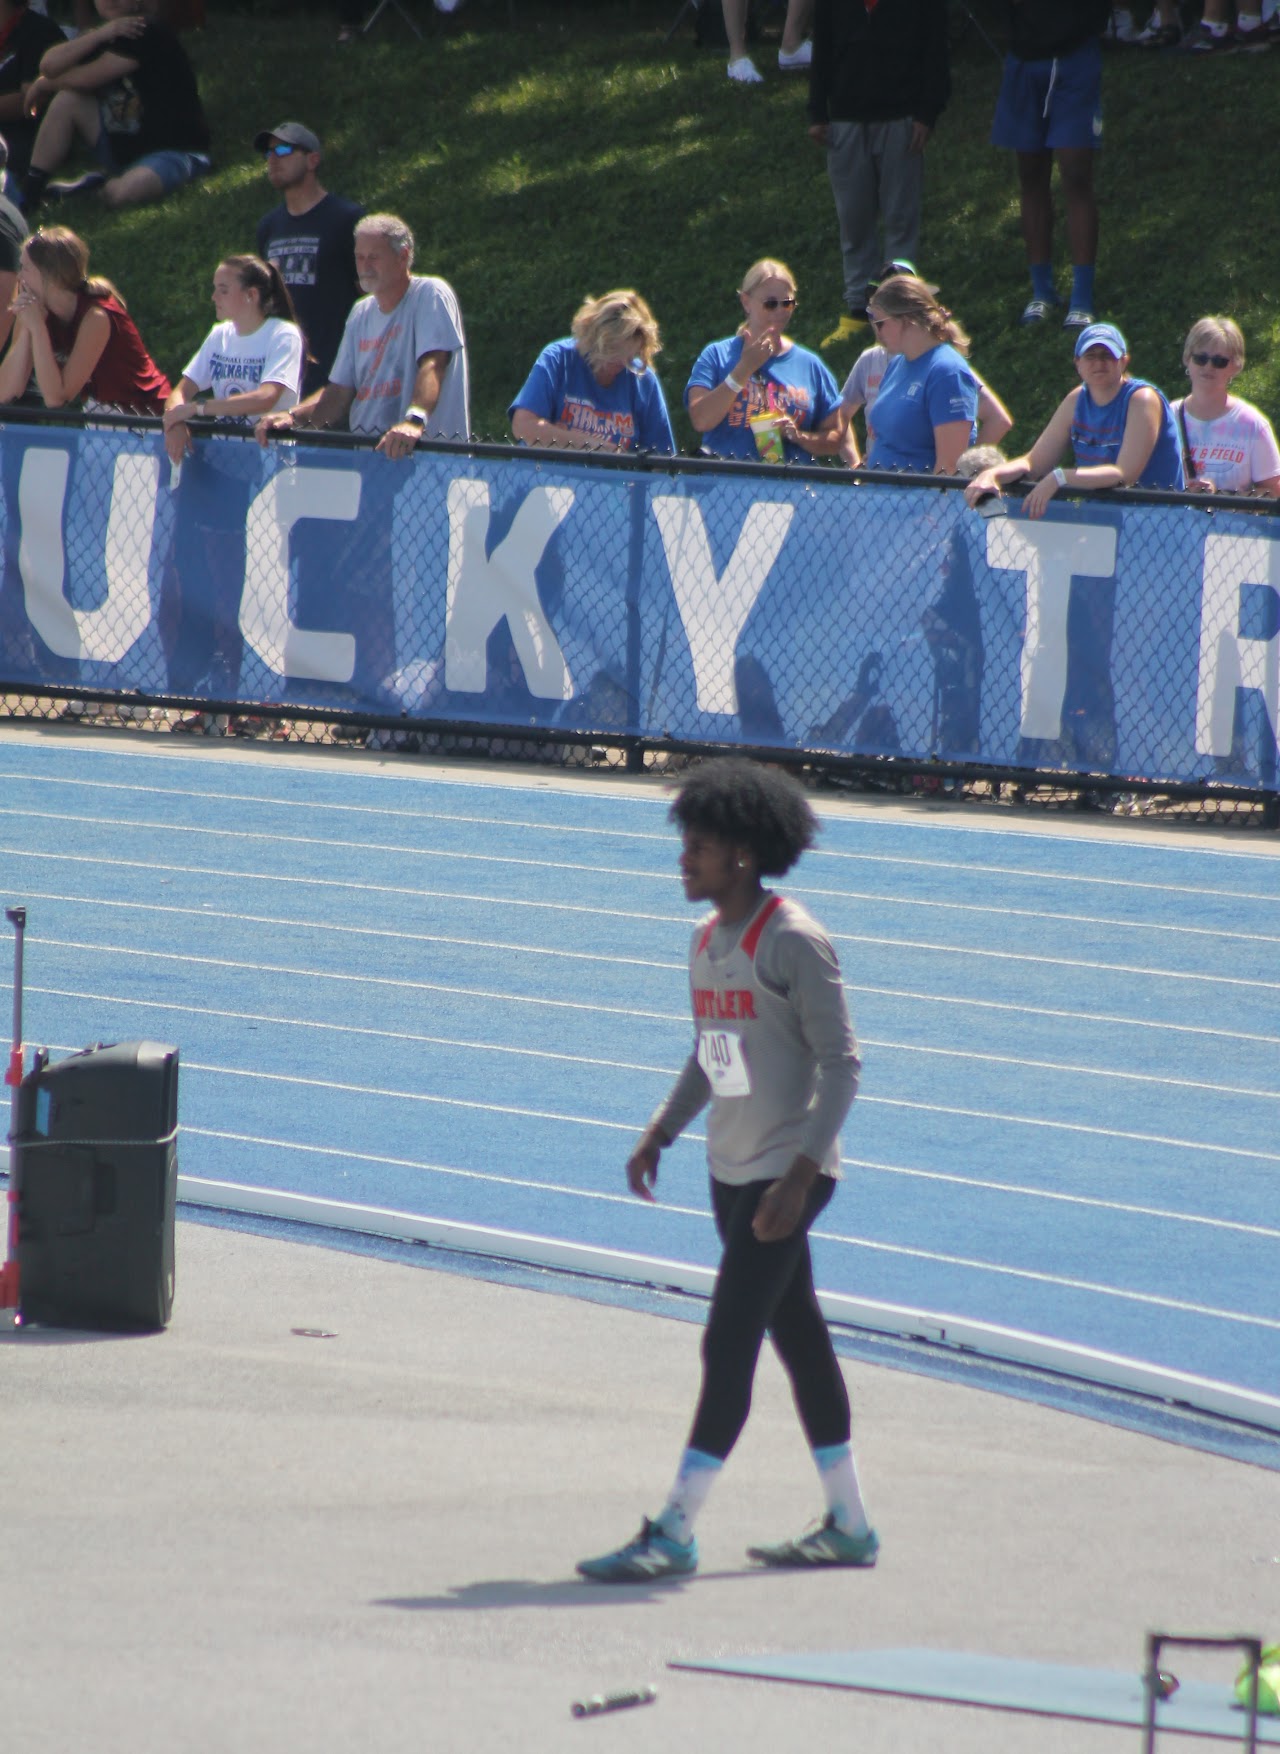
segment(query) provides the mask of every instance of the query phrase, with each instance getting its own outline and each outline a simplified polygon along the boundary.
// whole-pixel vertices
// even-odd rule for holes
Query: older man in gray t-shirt
[[[392,214],[365,216],[354,229],[358,280],[367,295],[352,308],[327,385],[289,412],[265,416],[255,428],[260,442],[290,430],[348,425],[353,432],[379,436],[378,450],[393,459],[410,455],[421,436],[469,439],[469,387],[465,337],[456,295],[444,279],[411,274],[415,241],[409,228]]]

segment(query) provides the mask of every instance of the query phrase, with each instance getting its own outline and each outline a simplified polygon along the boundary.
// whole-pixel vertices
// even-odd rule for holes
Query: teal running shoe
[[[871,1567],[875,1565],[881,1543],[873,1528],[855,1536],[836,1527],[833,1517],[829,1516],[823,1522],[791,1541],[748,1548],[748,1558],[767,1566],[800,1568],[824,1566]]]
[[[682,1576],[694,1573],[699,1565],[696,1538],[682,1544],[668,1536],[659,1524],[645,1518],[638,1536],[630,1543],[613,1552],[579,1562],[576,1567],[579,1574],[592,1581],[612,1583],[643,1582],[670,1576]]]

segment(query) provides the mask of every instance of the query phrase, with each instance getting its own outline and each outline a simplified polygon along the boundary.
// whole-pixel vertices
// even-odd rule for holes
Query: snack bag
[[[785,446],[778,429],[779,415],[771,411],[748,417],[748,423],[752,431],[759,454],[764,462],[781,463],[785,461]]]

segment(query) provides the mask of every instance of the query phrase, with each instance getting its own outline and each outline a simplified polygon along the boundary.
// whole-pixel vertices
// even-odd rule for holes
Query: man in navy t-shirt
[[[307,346],[302,392],[304,397],[317,392],[328,380],[349,312],[360,293],[355,267],[354,228],[366,209],[328,192],[318,179],[322,143],[312,131],[299,123],[287,122],[254,137],[254,150],[265,155],[268,181],[284,200],[258,223],[257,253],[276,265],[290,291]]]

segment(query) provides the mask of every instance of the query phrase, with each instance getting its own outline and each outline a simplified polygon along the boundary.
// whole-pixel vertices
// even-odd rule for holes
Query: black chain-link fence
[[[365,441],[323,433],[262,448],[248,435],[196,423],[194,453],[173,469],[155,421],[37,416],[14,410],[0,432],[4,570],[0,574],[0,717],[122,725],[147,733],[221,735],[635,769],[668,767],[724,747],[768,753],[836,786],[1107,808],[1274,825],[1280,662],[1280,524],[1262,502],[1131,492],[1056,500],[1044,520],[1027,519],[1015,498],[971,511],[951,482],[864,472],[529,451],[504,445],[424,445],[407,461],[387,461]]]

